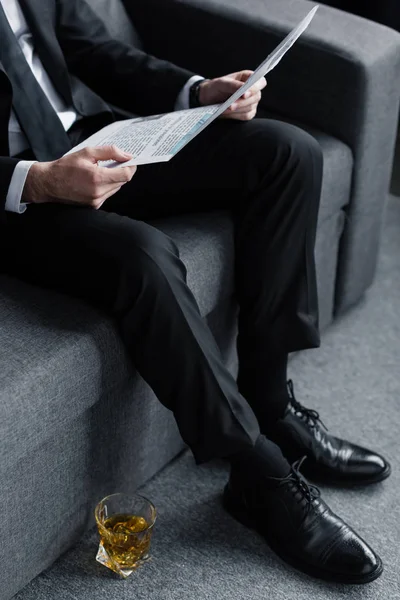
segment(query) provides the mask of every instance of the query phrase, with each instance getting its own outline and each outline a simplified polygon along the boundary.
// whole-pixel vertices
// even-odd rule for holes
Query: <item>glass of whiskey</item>
[[[97,561],[125,578],[129,576],[135,569],[149,559],[149,551],[152,533],[156,518],[156,510],[153,504],[147,499],[139,495],[127,495],[120,492],[106,497],[99,502],[95,509],[95,517],[100,537],[100,542],[96,558]]]

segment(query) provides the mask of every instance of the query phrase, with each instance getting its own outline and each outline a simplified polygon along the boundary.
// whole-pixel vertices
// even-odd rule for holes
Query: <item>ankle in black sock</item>
[[[287,386],[287,372],[288,354],[270,357],[254,365],[239,368],[238,385],[240,391],[252,408],[259,422],[262,432],[268,431],[275,422],[284,416],[290,397]]]
[[[261,434],[257,439],[253,448],[249,448],[244,451],[232,456],[228,459],[233,470],[242,474],[247,479],[259,479],[263,477],[275,477],[279,478],[287,476],[291,469],[290,465],[282,453],[281,449],[273,442]]]

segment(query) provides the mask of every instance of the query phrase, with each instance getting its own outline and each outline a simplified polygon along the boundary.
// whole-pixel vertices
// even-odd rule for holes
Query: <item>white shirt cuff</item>
[[[191,86],[197,81],[203,80],[205,77],[197,76],[192,76],[187,82],[179,94],[175,106],[175,111],[188,109],[190,108],[189,103],[189,91]]]
[[[22,195],[27,175],[31,167],[36,161],[29,161],[21,160],[16,166],[13,173],[6,198],[5,210],[21,214],[26,210],[27,204],[21,202]]]

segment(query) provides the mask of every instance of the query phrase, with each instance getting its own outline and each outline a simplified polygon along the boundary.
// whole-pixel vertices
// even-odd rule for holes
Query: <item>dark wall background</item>
[[[400,31],[400,0],[321,0],[323,3],[360,15],[364,17],[384,24]]]

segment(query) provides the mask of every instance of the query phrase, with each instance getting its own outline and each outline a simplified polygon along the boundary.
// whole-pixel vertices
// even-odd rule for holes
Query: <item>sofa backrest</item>
[[[139,36],[132,24],[121,0],[81,0],[87,2],[96,13],[102,19],[111,35],[115,38],[142,49],[142,44]]]

